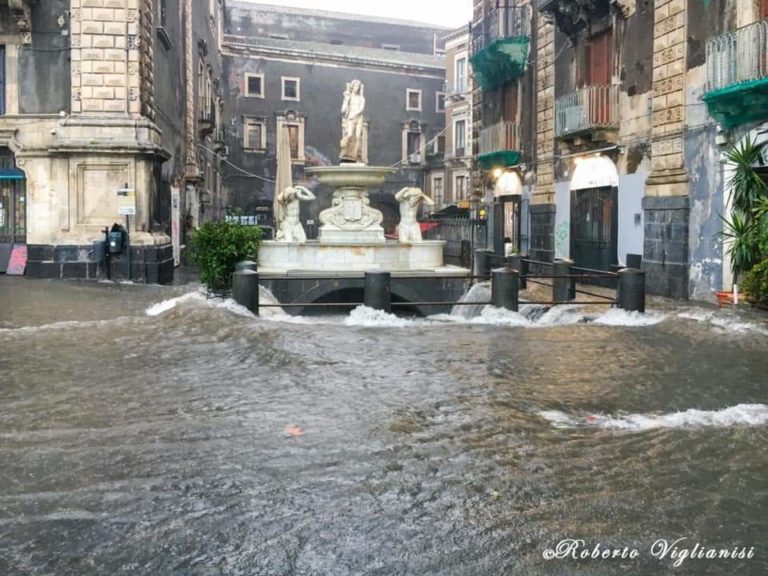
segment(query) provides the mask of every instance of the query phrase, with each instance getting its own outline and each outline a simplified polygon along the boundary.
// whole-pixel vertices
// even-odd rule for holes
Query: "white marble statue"
[[[340,144],[342,162],[348,162],[363,163],[363,134],[365,99],[363,95],[363,84],[358,80],[348,83],[343,97],[342,112],[342,138]]]
[[[315,200],[314,194],[306,188],[301,186],[286,187],[282,192],[278,193],[276,200],[277,211],[276,218],[278,225],[276,236],[277,242],[296,243],[305,243],[307,239],[306,234],[300,221],[300,201],[311,201]]]
[[[407,187],[401,190],[396,194],[395,199],[399,202],[401,219],[398,228],[398,238],[400,243],[409,244],[422,242],[422,238],[421,229],[417,219],[419,209],[422,203],[429,205],[434,205],[434,201],[422,192],[421,188]]]

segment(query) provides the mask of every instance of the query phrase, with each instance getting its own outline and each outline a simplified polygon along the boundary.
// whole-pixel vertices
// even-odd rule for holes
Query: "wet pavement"
[[[647,317],[569,307],[534,317],[485,310],[480,317],[401,321],[358,310],[351,319],[254,319],[230,303],[206,299],[193,288],[37,281],[0,277],[0,575],[445,575],[768,574],[768,326],[763,315],[672,304],[658,307]],[[678,540],[680,546],[753,550],[753,559],[686,559],[680,567],[650,554],[657,539]],[[546,560],[547,551],[567,538],[582,539],[589,548],[638,549],[638,558]]]

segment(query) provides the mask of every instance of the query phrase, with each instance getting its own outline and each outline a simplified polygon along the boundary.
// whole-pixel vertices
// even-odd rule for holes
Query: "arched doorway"
[[[617,264],[618,240],[618,172],[614,163],[607,157],[599,154],[579,159],[573,174],[571,185],[571,258],[579,267],[608,271]]]
[[[17,168],[14,155],[9,148],[0,148],[0,244],[25,244],[27,231],[26,196],[26,182],[24,172]]]

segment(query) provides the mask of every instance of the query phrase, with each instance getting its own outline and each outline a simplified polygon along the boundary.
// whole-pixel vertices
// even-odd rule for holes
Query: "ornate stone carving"
[[[370,207],[370,201],[367,192],[361,189],[344,189],[335,191],[331,208],[322,211],[319,217],[322,224],[334,226],[340,230],[357,231],[380,225],[383,220],[382,213]]]
[[[12,16],[16,24],[17,30],[21,37],[22,44],[31,44],[32,38],[32,33],[30,11],[28,0],[8,0],[8,1]]]
[[[621,13],[624,18],[628,18],[633,15],[636,9],[636,0],[612,0]]]

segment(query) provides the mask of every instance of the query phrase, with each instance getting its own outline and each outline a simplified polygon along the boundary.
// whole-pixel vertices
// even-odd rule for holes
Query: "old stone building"
[[[396,166],[400,169],[380,190],[371,191],[372,203],[385,213],[385,230],[393,231],[399,218],[394,192],[405,186],[430,187],[427,175],[435,166],[435,147],[444,128],[444,94],[445,66],[441,39],[447,30],[398,20],[229,1],[227,29],[223,44],[224,68],[227,81],[225,104],[228,156],[234,166],[225,167],[224,184],[228,206],[255,220],[270,219],[277,163],[277,130],[289,130],[294,179],[319,191],[319,202],[304,207],[309,236],[316,232],[317,212],[330,204],[330,196],[302,175],[304,167],[339,163],[341,131],[340,110],[346,84],[357,78],[364,86],[367,145],[363,157],[371,165]]]
[[[695,2],[691,0],[658,0],[654,3],[631,0],[566,2],[555,0],[540,0],[537,6],[541,14],[537,26],[537,152],[531,221],[534,241],[533,254],[573,259],[581,266],[603,269],[626,263],[628,254],[642,255],[649,288],[653,293],[680,298],[713,299],[713,291],[730,287],[729,263],[719,232],[723,231],[721,215],[727,213],[727,168],[721,161],[722,147],[750,135],[764,139],[766,62],[766,2],[762,0]],[[542,242],[534,239],[545,236],[539,230],[551,230],[551,237]],[[549,210],[549,219],[536,214]]]
[[[199,153],[197,144],[216,133],[216,81],[220,74],[218,36],[223,7],[220,0],[53,0],[44,2],[13,0],[0,6],[0,22],[3,32],[3,113],[0,117],[0,136],[7,179],[3,181],[0,242],[28,245],[27,276],[80,277],[130,276],[139,281],[167,282],[173,277],[174,250],[183,240],[183,222],[188,211],[193,222],[202,213],[207,193],[216,194],[216,162]],[[105,240],[104,228],[125,223],[119,204],[129,215],[129,247],[113,255],[109,271],[93,241]]]
[[[473,180],[473,193],[476,201],[483,201],[488,207],[490,228],[493,232],[489,240],[489,247],[502,254],[505,244],[512,244],[515,249],[529,252],[534,258],[546,258],[552,256],[536,244],[530,246],[528,214],[536,210],[531,204],[532,188],[526,178],[534,164],[536,142],[534,109],[536,96],[535,67],[530,65],[535,39],[531,36],[537,17],[530,1],[498,2],[492,0],[474,0],[470,55],[473,79],[472,115],[473,125],[473,149],[475,156]]]

